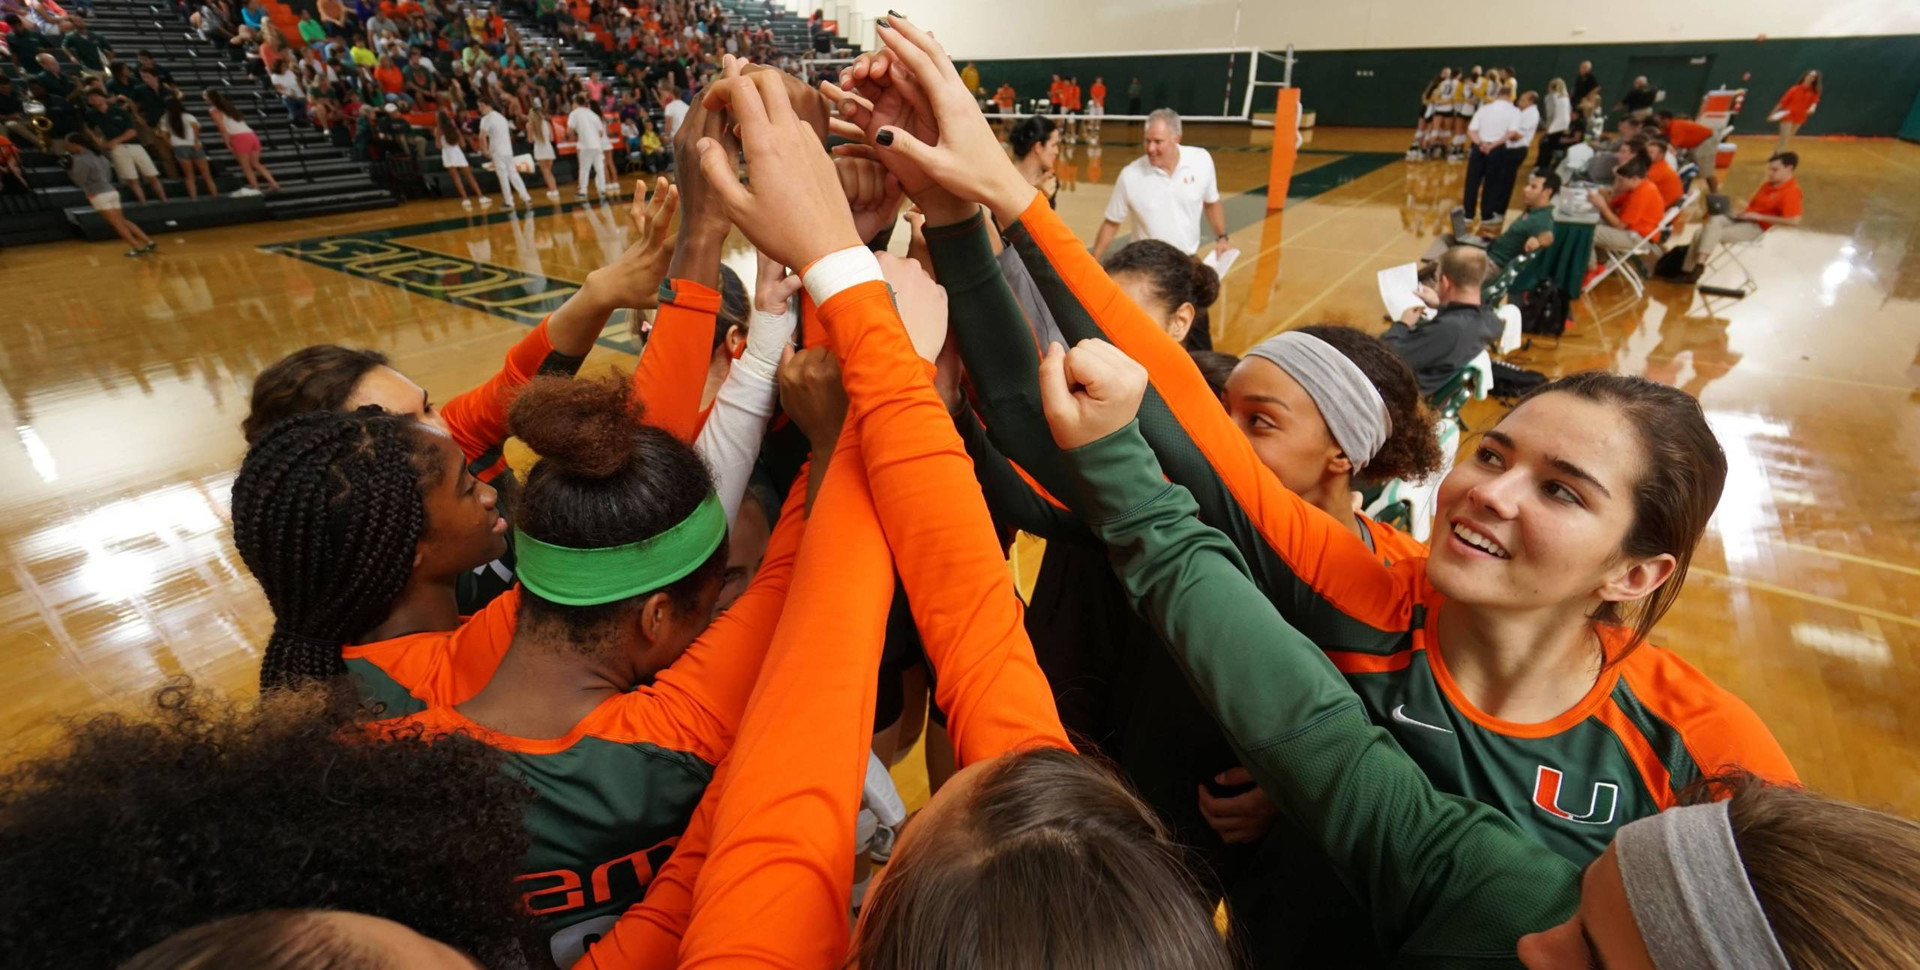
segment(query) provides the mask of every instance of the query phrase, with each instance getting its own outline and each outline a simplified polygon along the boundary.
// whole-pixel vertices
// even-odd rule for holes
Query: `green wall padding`
[[[1748,134],[1770,129],[1764,117],[1780,96],[1807,69],[1819,69],[1825,74],[1822,106],[1802,129],[1805,134],[1897,135],[1920,93],[1920,34],[1891,36],[1512,47],[1299,51],[1293,82],[1302,89],[1303,105],[1324,125],[1412,127],[1419,110],[1418,95],[1440,66],[1511,66],[1525,88],[1544,92],[1548,80],[1559,75],[1572,86],[1580,60],[1592,60],[1610,108],[1631,81],[1633,69],[1663,57],[1681,65],[1704,57],[1703,65],[1675,68],[1683,76],[1700,78],[1706,87],[1746,87],[1750,95],[1736,125]],[[1084,89],[1094,74],[1104,74],[1110,89],[1109,111],[1124,111],[1126,79],[1137,74],[1143,80],[1145,107],[1171,106],[1184,114],[1219,115],[1230,55],[1224,53],[978,61],[984,85],[991,91],[1010,76],[1020,96],[1044,95],[1050,74],[1078,72]],[[1230,113],[1238,113],[1242,101],[1249,54],[1235,57]],[[1691,91],[1675,94],[1673,109],[1689,113],[1698,107]],[[1279,66],[1268,58],[1261,71],[1277,80]]]

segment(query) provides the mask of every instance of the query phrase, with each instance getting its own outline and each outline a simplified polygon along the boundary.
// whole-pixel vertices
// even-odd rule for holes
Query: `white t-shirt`
[[[1508,148],[1530,146],[1540,124],[1540,113],[1537,106],[1530,106],[1519,111],[1518,118],[1513,127],[1514,137],[1507,140]]]
[[[305,93],[297,76],[291,70],[269,74],[270,81],[278,94],[284,98],[305,100]]]
[[[676,136],[679,129],[690,109],[685,102],[677,98],[663,108],[666,122],[666,136],[669,140]]]
[[[574,134],[577,150],[605,150],[606,140],[604,125],[598,115],[590,108],[577,107],[569,114],[567,124]]]
[[[1500,143],[1506,141],[1506,134],[1518,126],[1520,118],[1519,110],[1509,100],[1495,100],[1482,105],[1474,115],[1469,127],[1469,139],[1473,144]]]
[[[1180,145],[1178,161],[1172,173],[1156,168],[1144,155],[1126,166],[1119,175],[1104,215],[1105,220],[1129,225],[1134,238],[1162,240],[1186,253],[1193,254],[1200,246],[1200,220],[1203,206],[1220,200],[1214,163],[1206,149]]]
[[[1566,131],[1569,127],[1571,120],[1571,105],[1569,97],[1564,94],[1551,94],[1547,96],[1550,109],[1551,119],[1548,125],[1549,134]]]
[[[479,129],[485,140],[488,154],[493,157],[512,156],[512,139],[511,124],[505,116],[497,111],[489,111],[480,119]]]
[[[223,132],[228,136],[253,133],[251,127],[243,121],[216,111],[213,116]]]
[[[169,121],[163,117],[160,125],[167,133],[171,146],[177,148],[192,147],[197,144],[199,131],[201,126],[197,118],[189,113],[183,113],[182,118],[186,131],[185,137],[175,133]]]

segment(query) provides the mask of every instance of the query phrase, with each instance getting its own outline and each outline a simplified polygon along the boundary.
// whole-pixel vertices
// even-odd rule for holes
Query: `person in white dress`
[[[500,186],[505,207],[510,210],[514,208],[516,194],[521,203],[530,204],[531,200],[523,178],[514,166],[511,122],[497,110],[491,100],[483,97],[478,102],[480,113],[480,132]]]
[[[462,147],[462,135],[452,116],[445,108],[438,112],[436,128],[436,139],[441,151],[443,164],[461,197],[463,208],[472,209],[477,198],[482,208],[492,206],[491,198],[480,191]],[[472,188],[471,198],[468,191],[469,184]]]
[[[532,156],[541,171],[546,187],[546,198],[556,200],[560,197],[552,170],[556,155],[552,140],[552,129],[544,113],[537,107],[530,111],[526,122],[528,138],[532,145]]]
[[[587,98],[583,95],[575,98],[575,107],[569,115],[567,125],[575,140],[579,173],[578,193],[581,199],[587,198],[589,179],[597,180],[599,195],[607,197],[606,176],[603,164],[607,140],[604,123],[595,111],[589,107]]]

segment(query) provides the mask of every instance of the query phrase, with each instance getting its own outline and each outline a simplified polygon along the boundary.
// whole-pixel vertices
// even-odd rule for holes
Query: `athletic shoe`
[[[546,193],[546,197],[551,200],[559,200],[561,197],[561,193],[556,190],[551,190]]]
[[[147,250],[137,247],[126,251],[123,255],[126,257],[137,257],[145,254]]]
[[[140,250],[143,253],[149,253],[157,249],[158,245],[157,242],[150,239],[148,244]]]
[[[523,194],[519,200],[521,204],[531,205],[532,203],[531,197]]]
[[[1584,293],[1591,287],[1596,277],[1605,271],[1605,263],[1596,263],[1592,266],[1583,279],[1580,292]]]
[[[492,207],[493,203],[490,197],[484,197],[479,201],[482,208]]]
[[[237,198],[256,197],[261,195],[262,193],[256,189],[248,187],[239,189],[232,193],[232,197]]]
[[[464,209],[470,210],[474,208],[474,203],[469,199],[462,199],[461,204]]]

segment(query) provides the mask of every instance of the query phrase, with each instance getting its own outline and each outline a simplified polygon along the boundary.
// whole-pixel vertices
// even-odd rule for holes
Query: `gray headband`
[[[1316,404],[1334,440],[1352,463],[1355,472],[1362,470],[1385,443],[1392,431],[1392,422],[1380,391],[1355,363],[1328,342],[1299,331],[1287,331],[1260,343],[1247,352],[1248,357],[1259,357],[1275,364],[1299,383]]]
[[[1791,970],[1748,879],[1734,837],[1725,800],[1706,804],[1675,808],[1633,822],[1616,832],[1614,847],[1629,904],[1645,944],[1658,970]]]

